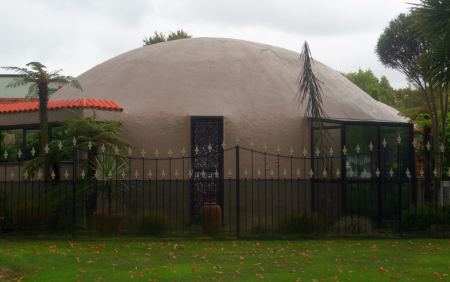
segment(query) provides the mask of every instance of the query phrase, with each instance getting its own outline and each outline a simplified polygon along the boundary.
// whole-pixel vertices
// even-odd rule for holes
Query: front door
[[[222,170],[223,172],[223,150],[222,146],[223,140],[223,117],[191,117],[191,138],[192,160],[192,171],[193,173],[191,191],[192,189],[192,208],[193,222],[198,223],[200,219],[200,211],[204,202],[218,202],[223,208]]]

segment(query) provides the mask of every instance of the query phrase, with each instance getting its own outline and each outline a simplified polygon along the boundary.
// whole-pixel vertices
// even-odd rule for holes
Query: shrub
[[[322,232],[324,229],[324,224],[320,217],[316,213],[306,214],[306,213],[299,216],[295,215],[285,217],[284,219],[280,221],[279,225],[279,229],[281,233],[288,234],[302,234],[306,235],[318,233]]]
[[[371,219],[367,217],[363,216],[356,215],[354,216],[343,216],[334,224],[333,229],[334,232],[344,234],[372,234],[375,229]]]
[[[439,229],[450,229],[450,206],[446,206],[441,208],[435,206],[427,205],[420,206],[412,206],[402,211],[401,216],[399,219],[399,225],[400,231],[424,231],[429,230],[433,227],[439,226],[438,230]]]

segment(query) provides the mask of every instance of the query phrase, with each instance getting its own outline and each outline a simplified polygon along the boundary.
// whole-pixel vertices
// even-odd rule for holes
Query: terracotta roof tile
[[[119,104],[113,101],[109,100],[101,100],[95,99],[86,98],[82,99],[60,100],[52,100],[48,102],[48,110],[67,109],[84,109],[88,108],[95,109],[107,110],[116,111],[122,111],[123,109]],[[39,107],[39,101],[28,101],[26,102],[21,102],[0,104],[0,113],[12,113],[23,112],[38,111]]]

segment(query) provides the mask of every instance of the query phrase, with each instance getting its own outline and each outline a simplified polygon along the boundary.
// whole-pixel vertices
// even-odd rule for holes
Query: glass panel
[[[411,170],[410,142],[409,133],[409,128],[403,127],[381,127],[381,138],[382,142],[381,151],[381,163],[384,173],[385,178],[391,178],[390,172],[391,168],[394,177],[405,177],[406,169],[408,168]],[[386,146],[383,145],[384,141],[386,141]]]
[[[14,130],[5,130],[1,132],[1,145],[2,151],[1,158],[3,162],[5,159],[3,155],[5,151],[6,150],[8,154],[8,161],[12,161],[17,159],[17,154],[20,148],[21,149],[23,150],[23,130],[21,129],[18,129]]]
[[[39,155],[40,148],[39,139],[40,141],[40,136],[39,132],[41,131],[37,130],[25,130],[25,155],[28,159],[32,157],[31,152],[34,147],[37,156],[38,153]]]
[[[377,127],[368,125],[346,125],[346,147],[347,151],[346,164],[346,172],[347,178],[355,178],[364,179],[371,178],[373,173],[376,171],[377,157],[376,153],[378,144],[377,131]],[[372,152],[370,149],[370,145],[372,142]]]
[[[325,170],[327,172],[326,177],[336,178],[336,172],[338,168],[341,172],[341,164],[340,160],[342,148],[341,141],[341,128],[327,128],[325,127],[321,133],[318,129],[313,130],[314,138],[314,146],[313,150],[314,158],[314,170],[316,178],[321,178],[326,175],[323,174]]]

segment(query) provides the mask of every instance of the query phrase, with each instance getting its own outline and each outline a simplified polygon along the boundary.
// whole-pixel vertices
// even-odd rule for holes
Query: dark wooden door
[[[192,194],[192,213],[194,223],[200,221],[200,211],[204,202],[218,202],[223,208],[223,189],[222,185],[223,159],[223,150],[222,146],[223,140],[223,117],[191,117],[191,134],[192,164],[193,175],[191,188]]]

